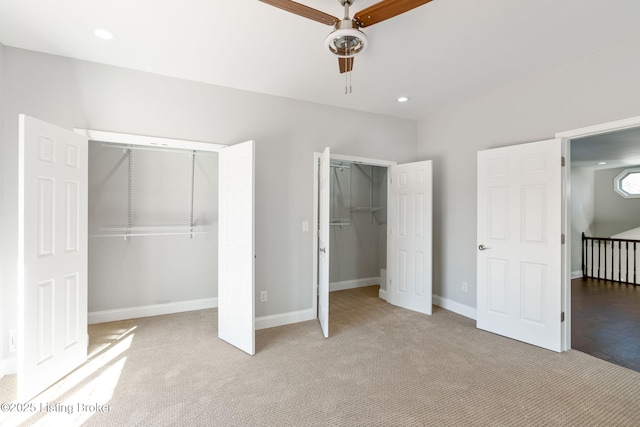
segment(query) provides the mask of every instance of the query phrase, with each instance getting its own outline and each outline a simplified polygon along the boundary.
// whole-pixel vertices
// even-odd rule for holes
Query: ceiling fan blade
[[[333,25],[340,20],[333,16],[307,6],[290,0],[258,0],[273,6],[274,6],[289,12],[302,16],[327,25]]]
[[[383,0],[355,14],[354,21],[361,27],[366,27],[385,20],[396,16],[432,1],[433,0]]]
[[[352,71],[354,61],[354,57],[349,57],[351,58],[338,58],[340,70],[340,73],[343,73]]]

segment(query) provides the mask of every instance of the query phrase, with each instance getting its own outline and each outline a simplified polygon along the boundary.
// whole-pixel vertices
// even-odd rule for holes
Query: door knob
[[[491,248],[485,246],[482,244],[481,243],[478,247],[479,250],[483,251]]]

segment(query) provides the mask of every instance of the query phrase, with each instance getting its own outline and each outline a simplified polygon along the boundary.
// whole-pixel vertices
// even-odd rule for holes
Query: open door
[[[390,166],[388,176],[388,249],[387,264],[388,270],[387,299],[390,304],[427,314],[432,314],[432,161],[423,161],[414,163]]]
[[[88,338],[87,329],[87,270],[88,248],[87,224],[88,218],[88,142],[85,137],[25,115],[19,115],[19,195],[18,282],[18,344],[17,377],[18,401],[27,402],[84,362],[87,357]]]
[[[556,139],[483,151],[478,152],[478,168],[477,281],[477,327],[501,335],[555,351],[561,351],[561,323],[564,316],[561,312],[562,278],[562,163],[561,140]]]
[[[330,148],[326,146],[320,158],[319,177],[319,205],[318,246],[318,318],[325,338],[329,337],[329,268],[330,210]]]
[[[255,320],[254,225],[254,141],[249,141],[225,148],[219,152],[219,262],[218,295],[218,336],[222,339],[251,355],[255,354]]]

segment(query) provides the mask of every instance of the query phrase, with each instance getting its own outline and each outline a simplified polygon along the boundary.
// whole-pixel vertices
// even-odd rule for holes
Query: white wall
[[[0,315],[0,339],[3,339],[0,342],[0,379],[4,376],[5,372],[4,365],[4,354],[8,354],[8,343],[5,338],[6,336],[4,326],[4,314],[7,310],[7,305],[8,303],[4,296],[4,284],[3,263],[0,262],[0,308],[2,311],[3,315]],[[0,43],[0,147],[4,146],[3,118],[4,104],[4,80],[3,76],[4,70],[4,45]],[[2,216],[0,213],[0,260],[1,260],[5,252],[5,245],[3,237]],[[3,201],[3,185],[0,185],[0,201]],[[0,163],[0,171],[3,171],[4,165]]]
[[[639,227],[640,227],[640,198],[624,198],[614,190],[614,180],[617,175],[627,168],[614,168],[595,171],[595,237],[609,237],[613,235]]]
[[[302,222],[313,220],[313,153],[331,145],[332,153],[405,162],[416,160],[417,122],[325,106],[176,79],[103,65],[5,47],[4,52],[3,98],[4,138],[2,145],[2,234],[7,246],[2,258],[5,304],[2,343],[6,342],[7,331],[17,324],[15,281],[17,234],[17,159],[18,113],[24,113],[70,129],[77,127],[108,131],[231,144],[250,139],[256,139],[256,291],[267,290],[270,296],[267,303],[256,302],[256,317],[312,309],[312,231],[302,232]]]
[[[506,84],[501,88],[482,97],[428,116],[420,121],[418,128],[418,153],[420,159],[432,159],[434,164],[434,292],[444,298],[472,307],[476,307],[476,154],[479,150],[551,138],[558,132],[634,116],[640,115],[640,57],[637,53],[640,48],[640,39],[630,39],[626,43],[610,48],[539,75],[526,77],[516,82]],[[469,291],[465,293],[461,289],[461,281],[469,283]]]
[[[593,236],[594,231],[595,211],[595,184],[594,180],[595,172],[593,168],[579,167],[571,167],[571,186],[570,190],[571,204],[571,272],[582,272],[582,235],[583,231],[587,236]]]

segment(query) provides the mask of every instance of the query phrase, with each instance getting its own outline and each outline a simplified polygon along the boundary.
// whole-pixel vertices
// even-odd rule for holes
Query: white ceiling
[[[344,75],[340,75],[336,58],[325,52],[324,39],[332,28],[254,0],[191,0],[169,1],[145,0],[0,0],[0,43],[6,45],[252,91],[405,118],[420,119],[429,113],[470,98],[481,96],[508,82],[543,72],[640,35],[640,0],[436,0],[404,14],[365,29],[370,41],[370,48],[356,58],[352,78],[353,93],[344,95]],[[337,0],[297,0],[312,7],[342,18],[342,8]],[[93,30],[99,27],[109,29],[118,37],[109,43],[94,37]],[[352,13],[377,2],[372,0],[355,0]],[[394,101],[399,94],[412,97],[408,104],[399,104]]]
[[[640,127],[620,131],[572,140],[571,145],[571,162],[572,166],[588,167],[594,169],[603,169],[634,166],[640,165]],[[598,162],[606,162],[606,165],[598,165]]]

